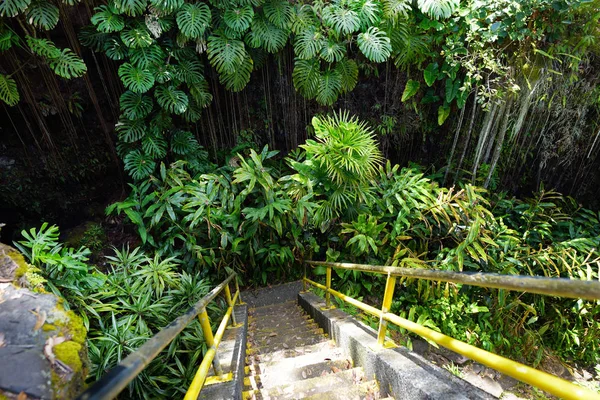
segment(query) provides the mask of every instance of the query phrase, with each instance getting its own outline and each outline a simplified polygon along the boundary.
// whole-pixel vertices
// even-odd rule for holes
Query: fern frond
[[[316,97],[320,79],[320,65],[318,59],[303,60],[296,58],[294,68],[292,75],[294,86],[303,96],[310,99]]]
[[[147,0],[113,0],[115,7],[118,9],[120,13],[124,13],[125,15],[133,17],[138,16],[143,14],[146,9],[147,5]]]
[[[293,8],[290,2],[286,0],[270,0],[263,5],[263,9],[267,20],[277,27],[280,28],[287,28],[289,25],[293,17],[294,17]]]
[[[2,0],[0,3],[0,17],[13,17],[24,11],[30,4],[32,0]]]
[[[156,88],[154,95],[159,105],[164,109],[172,113],[177,114],[181,114],[185,112],[188,106],[188,98],[186,94],[181,90],[176,89],[173,85],[161,85]]]
[[[228,8],[223,15],[223,19],[226,25],[231,29],[237,32],[245,32],[250,26],[254,16],[254,12],[253,8],[249,6],[244,7]]]
[[[390,42],[390,40],[384,32],[375,27],[370,27],[367,31],[359,34],[357,38],[357,44],[362,53],[370,60],[376,62],[385,62],[391,54],[392,48]]]
[[[339,72],[335,69],[324,72],[320,77],[318,89],[316,99],[320,104],[329,106],[333,104],[337,99],[342,90],[341,77]]]
[[[132,120],[141,119],[147,116],[152,111],[153,103],[152,98],[129,90],[120,95],[120,105],[122,113],[127,119]]]
[[[133,150],[128,153],[124,158],[124,168],[133,178],[138,180],[146,178],[153,172],[156,167],[156,164],[151,156],[147,155],[143,153],[138,150]]]
[[[211,35],[208,39],[207,51],[209,60],[212,66],[220,73],[234,73],[236,67],[240,65],[244,58],[248,56],[244,46],[244,43],[238,40],[229,39],[220,35]]]
[[[26,19],[29,24],[39,29],[48,30],[53,29],[57,25],[59,18],[59,9],[55,5],[48,1],[37,0],[32,2],[27,9],[26,14]]]
[[[127,47],[134,48],[138,48],[149,47],[154,41],[150,33],[146,27],[141,25],[137,25],[139,26],[125,29],[120,33],[120,37],[123,42]]]
[[[183,5],[177,14],[176,21],[180,31],[186,36],[190,38],[197,38],[201,36],[209,25],[211,20],[211,12],[207,4],[201,3],[192,4],[188,3]]]
[[[460,6],[460,0],[417,0],[417,4],[420,10],[425,14],[435,19],[446,18],[450,17]]]
[[[20,97],[15,80],[5,75],[0,74],[0,99],[8,105],[12,106],[16,105],[19,101]]]
[[[129,63],[125,63],[118,69],[118,74],[126,88],[136,93],[144,93],[151,89],[155,82],[154,76],[149,70],[138,67],[136,67]]]
[[[120,15],[116,13],[119,11],[109,5],[102,5],[95,8],[96,13],[91,17],[91,21],[96,27],[98,31],[106,33],[116,32],[120,32],[124,28],[125,24],[125,19]]]

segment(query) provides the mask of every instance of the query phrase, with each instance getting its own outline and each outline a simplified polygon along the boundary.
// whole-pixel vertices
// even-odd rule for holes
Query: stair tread
[[[352,368],[352,363],[349,359],[343,358],[331,360],[320,357],[314,357],[311,364],[303,365],[298,365],[294,363],[286,363],[287,360],[294,360],[294,358],[289,359],[285,359],[280,362],[261,364],[251,366],[247,377],[257,377],[256,382],[259,382],[259,388],[266,389],[284,384],[310,379],[321,376],[324,373],[334,373],[344,371]],[[253,386],[249,388],[257,388]]]
[[[304,398],[304,400],[373,400],[377,399],[382,400],[386,399],[379,399],[379,394],[376,382],[374,381],[369,381],[356,386],[344,387],[337,387],[330,391],[318,393]]]
[[[322,335],[316,334],[314,335],[306,335],[295,337],[284,337],[280,338],[274,337],[273,340],[267,340],[268,343],[264,343],[263,345],[256,345],[254,343],[250,349],[250,353],[259,354],[266,354],[275,352],[281,350],[291,350],[327,341],[328,339]]]
[[[360,368],[354,368],[336,373],[332,373],[317,377],[294,382],[256,391],[256,398],[263,399],[276,399],[280,400],[304,398],[335,389],[333,388],[349,387],[353,384],[357,386],[363,382],[364,378],[364,371]]]
[[[300,356],[311,353],[315,353],[336,347],[334,343],[330,339],[319,343],[296,348],[279,350],[269,353],[252,353],[248,356],[248,360],[252,363],[269,362],[285,358],[291,358]]]
[[[324,335],[322,328],[315,324],[304,324],[296,326],[282,329],[275,328],[269,331],[249,332],[248,336],[251,342],[257,344],[269,340],[279,339],[289,337],[295,337],[314,334]]]
[[[314,324],[315,322],[308,316],[294,316],[293,318],[289,317],[284,319],[278,318],[253,320],[249,325],[249,330],[256,332],[263,332],[267,331],[270,332],[276,329],[288,329],[305,324]]]

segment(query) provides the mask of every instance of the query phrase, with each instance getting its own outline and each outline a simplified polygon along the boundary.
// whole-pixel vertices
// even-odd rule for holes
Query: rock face
[[[87,353],[85,345],[86,331],[80,318],[71,311],[65,311],[62,305],[62,300],[52,294],[36,292],[20,287],[19,283],[26,284],[22,278],[27,270],[28,266],[19,253],[10,247],[0,244],[0,399],[4,395],[9,398],[24,392],[28,398],[47,399],[68,399],[73,398],[82,391],[87,367]]]

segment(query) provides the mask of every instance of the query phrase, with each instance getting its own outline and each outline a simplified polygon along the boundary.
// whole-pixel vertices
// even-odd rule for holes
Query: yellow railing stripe
[[[588,389],[552,375],[468,344],[390,313],[383,311],[309,279],[304,277],[304,281],[333,295],[367,313],[380,318],[380,325],[383,319],[432,341],[455,352],[487,366],[513,378],[541,389],[553,395],[569,400],[600,400],[600,395]],[[388,279],[392,278],[388,274]]]
[[[239,295],[239,290],[237,290],[232,301],[231,305],[227,310],[213,338],[213,344],[206,353],[185,395],[184,400],[196,400],[205,382],[211,365],[216,355],[217,350],[229,321],[230,316],[232,315],[233,309]],[[204,324],[208,324],[208,329],[211,329],[208,319],[200,320],[203,325],[203,330],[207,329]]]

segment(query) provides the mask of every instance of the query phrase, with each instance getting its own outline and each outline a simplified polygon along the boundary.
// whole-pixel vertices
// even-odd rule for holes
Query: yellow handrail
[[[239,296],[239,288],[237,290],[232,301],[230,295],[226,295],[229,306],[213,338],[213,336],[208,317],[205,309],[199,316],[201,325],[204,332],[206,342],[209,348],[202,361],[185,395],[184,400],[196,400],[206,380],[211,364],[212,364],[215,370],[215,375],[222,375],[222,371],[217,357],[217,350],[229,321],[229,317],[233,315],[233,308]],[[226,294],[230,291],[227,286],[226,288]]]
[[[576,297],[580,293],[585,298],[600,299],[600,282],[588,282],[592,285],[579,285],[575,281],[553,278],[547,278],[519,283],[515,280],[520,277],[512,276],[504,284],[498,274],[480,274],[472,284],[472,274],[464,274],[458,273],[442,274],[450,271],[420,270],[412,270],[403,268],[350,264],[332,263],[309,261],[308,264],[326,267],[326,286],[306,278],[306,272],[303,281],[325,291],[326,295],[326,306],[330,307],[329,295],[332,295],[361,310],[380,319],[377,338],[377,347],[383,348],[388,321],[462,355],[525,383],[532,385],[558,397],[570,400],[592,399],[600,400],[600,395],[588,389],[552,375],[468,344],[398,316],[389,312],[395,286],[396,276],[408,276],[424,279],[458,282],[486,287],[485,282],[489,277],[493,287],[499,287],[554,295],[559,292],[567,297]],[[378,309],[341,293],[331,288],[331,268],[339,268],[386,274],[387,278],[382,308]],[[550,280],[573,283],[564,288],[560,288]]]

